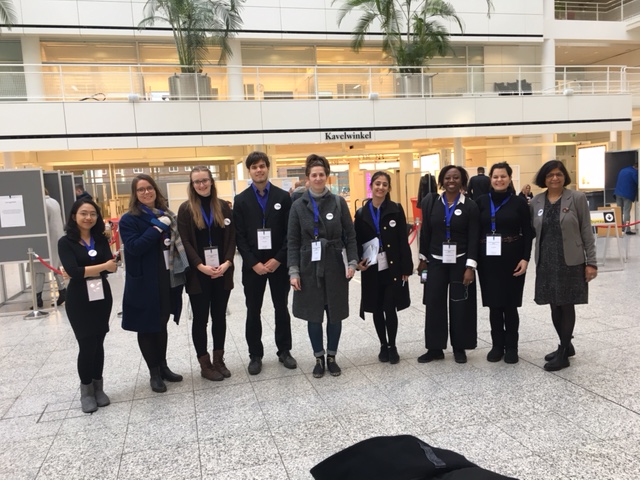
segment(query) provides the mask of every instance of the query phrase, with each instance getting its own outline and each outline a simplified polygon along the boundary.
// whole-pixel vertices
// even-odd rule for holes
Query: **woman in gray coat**
[[[557,332],[560,342],[557,350],[545,356],[545,370],[556,371],[570,366],[568,358],[576,354],[571,341],[575,324],[575,304],[588,304],[588,283],[597,276],[597,266],[595,241],[591,226],[588,203],[586,197],[582,192],[565,189],[571,179],[564,165],[558,160],[550,160],[542,166],[535,178],[535,185],[548,190],[535,196],[531,202],[533,225],[536,235],[536,247],[535,251],[536,269],[535,302],[540,305],[550,304],[553,324]]]
[[[288,227],[288,265],[291,285],[294,291],[293,302],[293,316],[308,321],[308,332],[316,361],[313,376],[320,379],[325,373],[325,354],[322,327],[325,310],[327,314],[327,367],[331,375],[338,376],[342,372],[335,359],[341,332],[341,321],[349,316],[348,291],[348,281],[353,277],[357,264],[357,251],[354,227],[346,201],[341,197],[332,194],[325,185],[331,169],[326,158],[312,154],[307,158],[305,173],[309,180],[309,190],[292,204]]]

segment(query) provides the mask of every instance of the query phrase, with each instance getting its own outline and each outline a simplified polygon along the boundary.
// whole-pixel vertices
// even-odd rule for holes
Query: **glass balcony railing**
[[[636,16],[640,15],[640,0],[611,0],[599,2],[591,2],[567,1],[555,0],[555,18],[559,20],[577,20],[600,21],[624,21]]]
[[[477,66],[473,67],[445,66],[424,67],[411,73],[402,73],[392,67],[347,66],[251,67],[208,66],[199,74],[180,74],[177,67],[146,65],[106,65],[82,64],[8,65],[0,65],[0,101],[52,101],[57,102],[136,101],[216,101],[341,100],[442,97],[540,95],[566,94],[568,90],[576,94],[612,94],[623,93],[634,89],[625,75],[626,67],[616,66]]]

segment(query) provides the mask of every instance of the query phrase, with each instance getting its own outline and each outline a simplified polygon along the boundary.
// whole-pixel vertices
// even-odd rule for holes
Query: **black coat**
[[[389,281],[393,289],[394,304],[398,311],[410,307],[410,301],[408,281],[403,284],[402,279],[403,274],[409,276],[413,273],[413,265],[411,252],[408,242],[406,217],[401,205],[391,201],[387,200],[381,205],[380,226],[381,237],[389,266],[388,270],[378,273],[378,266],[374,265],[361,272],[361,285],[362,291],[360,309],[360,316],[364,319],[364,312],[375,312],[378,301],[379,281]],[[376,238],[376,230],[368,202],[356,212],[354,224],[358,251],[358,258],[362,258],[363,250],[362,244]],[[389,276],[383,279],[382,275]]]
[[[489,193],[491,188],[491,183],[489,177],[483,174],[479,174],[472,177],[469,181],[467,191],[471,199],[476,200],[482,195]]]
[[[462,455],[452,451],[433,447],[415,437],[408,435],[375,437],[357,443],[331,456],[312,468],[311,473],[315,480],[437,480],[518,480],[483,469],[469,461]]]
[[[282,264],[282,268],[286,268],[287,256],[287,231],[289,214],[292,202],[289,193],[270,183],[264,227],[263,223],[263,211],[256,197],[256,193],[251,186],[237,195],[234,200],[233,216],[236,229],[236,238],[237,248],[243,259],[243,270],[251,270],[256,264],[265,262],[273,258]],[[257,239],[257,229],[267,228],[271,230],[272,250],[258,250]]]

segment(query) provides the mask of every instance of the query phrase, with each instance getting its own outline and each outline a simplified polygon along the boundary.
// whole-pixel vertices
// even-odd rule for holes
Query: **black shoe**
[[[327,368],[329,371],[330,375],[335,376],[339,376],[341,373],[341,369],[336,362],[335,357],[335,355],[327,355]]]
[[[455,362],[461,364],[467,363],[467,358],[466,354],[464,350],[454,350],[453,353]]]
[[[501,347],[493,346],[491,350],[488,352],[487,357],[487,361],[492,362],[496,362],[501,361],[505,353],[504,348]]]
[[[557,355],[558,351],[558,350],[555,351],[550,353],[546,355],[545,354],[544,360],[548,362],[552,360]],[[573,344],[571,343],[568,348],[567,351],[567,357],[571,357],[575,356],[575,350]]]
[[[150,368],[150,383],[151,389],[155,392],[159,393],[163,393],[167,391],[167,388],[162,378],[160,371],[160,367]]]
[[[504,358],[505,363],[509,364],[513,364],[518,363],[519,359],[518,354],[518,350],[516,349],[507,349],[505,353]]]
[[[444,359],[444,354],[443,350],[435,349],[428,349],[426,353],[418,357],[418,363],[428,363],[434,360],[440,360]]]
[[[56,302],[56,306],[60,306],[65,302],[66,298],[66,289],[61,289],[63,290],[59,290],[59,296]]]
[[[314,368],[312,373],[314,378],[321,378],[324,376],[325,370],[325,360],[324,356],[319,356],[321,357],[316,357],[316,364]]]
[[[296,369],[297,367],[297,361],[291,355],[289,351],[284,351],[278,355],[279,361],[281,363],[283,363],[284,367],[290,369]]]
[[[161,376],[162,379],[171,382],[179,382],[183,381],[183,376],[175,373],[171,371],[165,362],[160,368],[160,372]]]
[[[250,361],[248,367],[248,373],[251,375],[256,375],[260,373],[262,368],[262,359],[259,357],[250,356]]]
[[[382,345],[378,356],[379,361],[385,363],[390,361],[389,348],[387,345]]]
[[[629,230],[625,233],[628,235],[636,235],[636,232],[634,231]]]
[[[570,363],[568,359],[568,349],[564,347],[559,346],[557,353],[553,359],[544,365],[544,369],[547,371],[557,371],[569,367]]]
[[[398,364],[400,360],[399,353],[398,355],[397,347],[393,346],[388,348],[388,353],[389,363],[392,364]]]

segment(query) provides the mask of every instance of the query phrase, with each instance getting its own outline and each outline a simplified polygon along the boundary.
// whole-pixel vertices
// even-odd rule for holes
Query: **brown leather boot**
[[[222,374],[213,368],[210,356],[207,352],[205,355],[198,357],[198,361],[201,367],[201,376],[206,379],[213,381],[221,381],[225,379]]]
[[[224,350],[213,350],[213,368],[218,372],[224,376],[225,378],[229,378],[231,376],[231,372],[227,368],[224,362]]]

